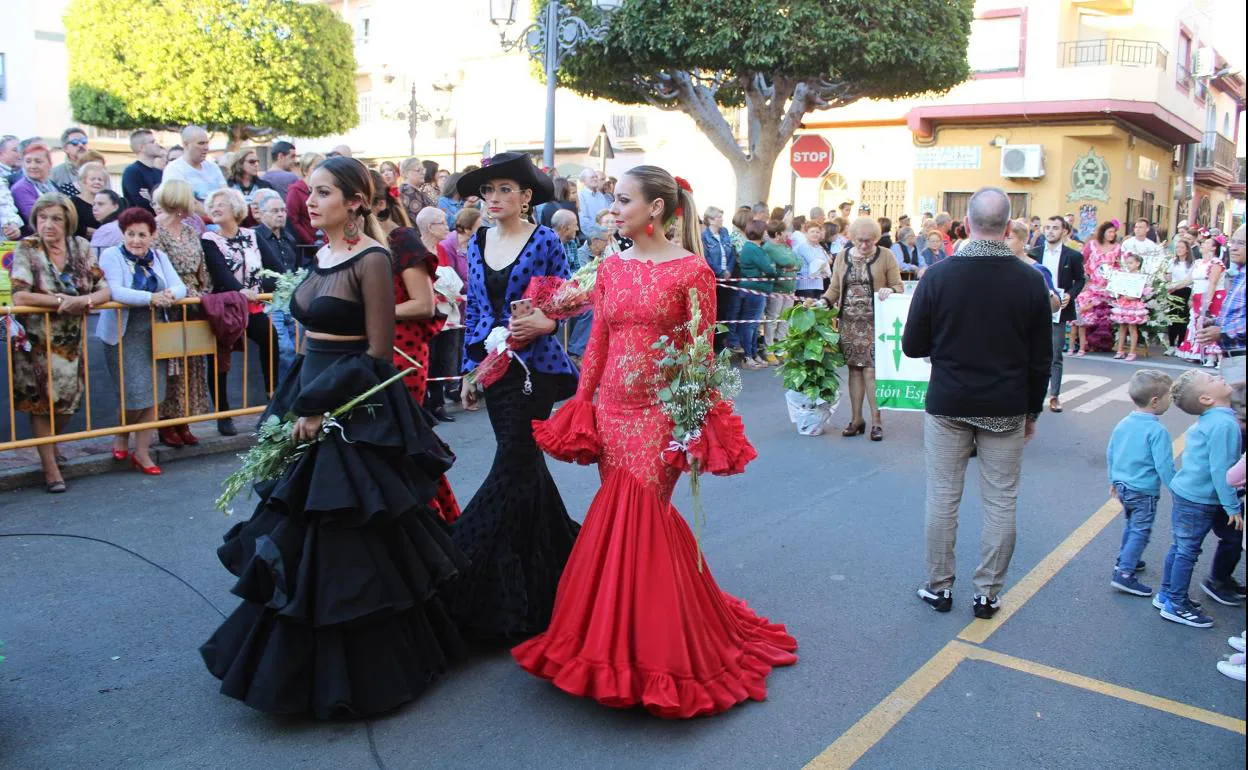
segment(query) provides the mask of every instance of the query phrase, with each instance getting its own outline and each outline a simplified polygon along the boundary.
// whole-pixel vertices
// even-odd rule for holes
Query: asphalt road
[[[923,577],[923,465],[920,414],[885,413],[886,440],[798,437],[787,421],[781,387],[768,372],[747,373],[739,408],[761,456],[743,475],[703,484],[710,521],[703,544],[719,585],[790,629],[799,641],[799,663],[771,674],[767,702],[751,702],[712,718],[674,723],[569,697],[517,668],[505,652],[482,653],[461,664],[416,702],[382,719],[338,724],[269,718],[219,694],[195,650],[237,600],[213,550],[231,522],[211,508],[219,482],[237,463],[229,456],[168,464],[159,479],[124,472],[77,481],[63,497],[27,490],[0,495],[0,671],[0,766],[16,768],[132,767],[547,768],[582,767],[781,768],[842,766],[860,754],[860,767],[1243,767],[1245,687],[1218,674],[1213,664],[1230,652],[1224,638],[1244,628],[1244,611],[1214,605],[1215,628],[1201,631],[1162,621],[1146,600],[1115,593],[1108,585],[1122,520],[1116,517],[1083,546],[1060,546],[1106,503],[1103,451],[1110,430],[1128,408],[1121,394],[1132,367],[1100,359],[1067,362],[1068,390],[1082,388],[1062,415],[1045,415],[1025,457],[1017,546],[1007,588],[1037,568],[1026,585],[1003,600],[1012,613],[981,643],[954,639],[972,622],[970,576],[976,562],[981,512],[973,459],[964,501],[955,612],[938,616],[913,596]],[[484,476],[494,448],[484,412],[466,416],[439,431],[460,455],[451,480],[464,503]],[[551,463],[569,510],[584,512],[598,484],[595,469]],[[1167,498],[1148,549],[1146,581],[1155,584],[1169,539]],[[1173,409],[1162,420],[1176,438],[1191,420]],[[674,502],[688,512],[687,484]]]

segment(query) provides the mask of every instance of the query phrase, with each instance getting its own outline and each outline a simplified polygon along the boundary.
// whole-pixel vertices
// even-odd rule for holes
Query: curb
[[[254,444],[255,438],[251,428],[243,430],[241,425],[239,434],[231,437],[217,436],[203,436],[197,446],[174,449],[154,442],[151,453],[156,464],[161,465],[177,461],[230,452],[244,452]],[[62,476],[68,481],[74,479],[120,471],[131,471],[129,463],[116,462],[109,453],[72,459],[61,466]],[[36,465],[0,470],[0,491],[9,491],[24,488],[35,488],[45,485],[41,466]]]

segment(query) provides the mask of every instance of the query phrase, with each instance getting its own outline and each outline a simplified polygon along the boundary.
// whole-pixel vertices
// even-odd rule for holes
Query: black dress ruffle
[[[486,407],[498,445],[489,475],[451,528],[455,544],[472,563],[468,571],[451,585],[447,595],[454,618],[464,636],[487,642],[514,642],[544,631],[550,622],[557,587],[580,527],[568,514],[544,458],[533,437],[532,421],[549,418],[555,398],[565,389],[559,377],[532,373],[533,394],[523,394],[524,370],[514,362],[504,377],[485,391]]]
[[[217,555],[238,580],[232,591],[245,600],[200,649],[209,670],[222,681],[222,692],[260,710],[281,714],[309,714],[319,718],[367,716],[388,711],[418,696],[458,651],[462,642],[438,594],[442,587],[469,565],[428,505],[435,493],[435,481],[453,461],[401,384],[397,381],[342,420],[346,438],[337,430],[313,447],[277,480],[256,487],[261,499],[252,518],[231,528]],[[362,343],[330,343],[308,339],[308,355],[297,359],[266,413],[312,415],[335,409],[395,373],[391,365],[361,353]]]

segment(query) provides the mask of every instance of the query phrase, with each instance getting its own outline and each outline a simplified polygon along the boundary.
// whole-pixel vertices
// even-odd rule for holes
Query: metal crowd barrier
[[[245,330],[242,337],[242,407],[220,412],[216,387],[220,365],[217,355],[217,341],[206,320],[189,318],[187,308],[201,304],[200,298],[189,298],[173,302],[170,315],[181,309],[180,320],[157,321],[157,307],[148,308],[152,318],[152,346],[150,358],[154,404],[159,404],[158,362],[162,360],[181,360],[184,379],[192,358],[209,355],[212,359],[211,384],[205,383],[209,390],[210,412],[191,414],[188,384],[183,386],[188,392],[181,417],[133,423],[126,422],[125,393],[124,342],[121,326],[121,314],[117,315],[118,333],[117,337],[119,425],[94,428],[91,399],[92,390],[89,347],[97,320],[93,314],[82,315],[82,356],[80,364],[84,373],[82,401],[85,406],[85,429],[57,434],[58,417],[68,424],[75,416],[56,415],[54,409],[50,410],[51,436],[18,439],[14,390],[14,342],[4,330],[7,325],[0,320],[0,337],[6,350],[8,435],[7,440],[0,441],[0,451],[107,436],[140,430],[155,429],[264,412],[268,402],[250,406],[248,396],[250,351]],[[45,353],[50,360],[52,353],[51,317],[56,311],[53,307],[12,306],[0,308],[0,319],[11,315],[25,327],[42,319]],[[271,317],[268,321],[269,347],[269,371],[268,394],[274,390],[278,361],[278,348]],[[142,312],[143,308],[111,302],[99,306],[94,310],[115,309]],[[47,384],[49,405],[55,404],[52,368],[47,368]],[[303,336],[296,331],[296,348],[301,346]],[[272,295],[264,294],[259,299],[270,300]],[[166,399],[172,394],[166,387]]]

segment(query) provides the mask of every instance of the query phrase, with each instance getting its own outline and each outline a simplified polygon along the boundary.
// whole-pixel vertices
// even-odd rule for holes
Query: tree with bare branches
[[[945,91],[967,79],[969,72],[966,54],[974,0],[628,0],[612,15],[609,34],[602,43],[587,43],[576,56],[566,57],[559,72],[559,84],[582,94],[626,104],[645,104],[686,113],[732,166],[737,177],[737,203],[752,203],[766,198],[776,161],[808,113],[845,106],[864,98],[891,99]],[[723,109],[744,108],[746,142],[741,146]],[[581,16],[593,16],[589,0],[564,0]]]

